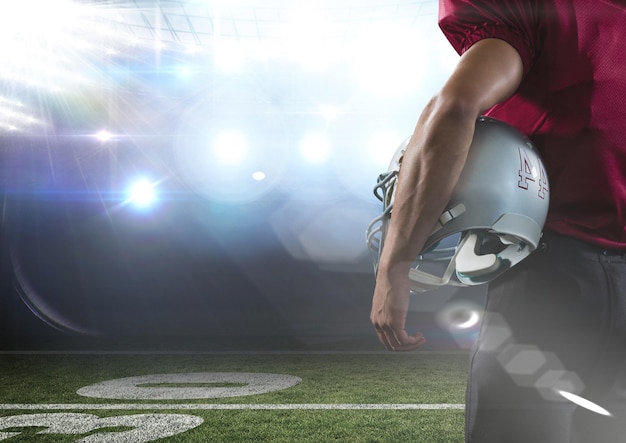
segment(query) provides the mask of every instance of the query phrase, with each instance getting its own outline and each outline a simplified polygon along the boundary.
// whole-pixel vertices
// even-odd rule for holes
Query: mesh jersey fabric
[[[487,38],[499,38],[511,44],[519,53],[524,65],[524,77],[518,90],[511,98],[489,110],[486,114],[515,126],[532,140],[542,153],[551,185],[550,208],[545,228],[608,248],[626,249],[626,71],[626,51],[622,50],[626,37],[626,1],[612,0],[439,0],[439,26],[460,55],[478,41]]]

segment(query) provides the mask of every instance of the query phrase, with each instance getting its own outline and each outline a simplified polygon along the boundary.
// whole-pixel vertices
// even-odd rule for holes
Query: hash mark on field
[[[0,410],[453,410],[464,409],[465,404],[0,404]]]

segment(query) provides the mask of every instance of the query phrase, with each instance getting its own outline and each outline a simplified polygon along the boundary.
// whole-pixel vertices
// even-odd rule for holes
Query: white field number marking
[[[0,430],[29,427],[45,427],[37,434],[86,434],[103,428],[120,427],[133,427],[131,430],[119,432],[94,434],[76,441],[76,443],[101,443],[112,442],[143,443],[183,433],[198,426],[203,423],[203,419],[194,415],[172,414],[145,414],[120,416],[101,418],[91,414],[73,413],[52,413],[48,414],[35,414],[0,417]],[[20,434],[20,432],[0,432],[0,440],[5,440]]]
[[[87,397],[105,399],[142,400],[176,400],[205,399],[254,395],[286,389],[301,383],[301,378],[288,375],[257,373],[191,373],[187,374],[161,374],[115,379],[80,388],[76,393]],[[62,434],[77,435],[91,433],[105,428],[126,427],[133,429],[124,431],[95,433],[75,441],[75,443],[104,443],[111,442],[140,443],[152,441],[183,433],[202,424],[204,419],[193,415],[181,414],[138,414],[101,418],[91,414],[57,412],[19,415],[0,417],[0,442],[20,434],[12,429],[32,427],[46,428],[38,434]],[[464,405],[445,404],[268,404],[176,404],[155,403],[151,404],[0,404],[0,410],[128,410],[178,410],[182,411],[199,410],[342,410],[352,409],[371,410],[428,410],[463,409]],[[234,384],[234,387],[212,387],[211,384]],[[185,383],[197,386],[184,387]]]
[[[205,399],[254,395],[267,393],[289,388],[298,384],[302,381],[299,377],[287,375],[256,373],[188,373],[186,374],[162,374],[123,378],[103,382],[81,388],[76,392],[82,396],[106,399],[141,400],[176,400]],[[146,387],[141,385],[161,385],[207,384],[240,384],[244,386],[228,387]]]
[[[103,382],[81,388],[77,391],[78,395],[104,399],[161,400],[202,399],[251,395],[266,393],[288,388],[300,383],[300,378],[287,375],[255,373],[190,373],[188,374],[164,374],[122,378]],[[74,443],[102,443],[111,442],[140,443],[152,441],[183,433],[200,425],[204,419],[193,415],[173,414],[141,414],[101,418],[95,415],[78,413],[45,413],[0,417],[0,440],[5,440],[20,434],[20,432],[2,432],[13,428],[38,427],[46,428],[38,434],[64,434],[77,435],[90,433],[104,428],[121,427],[131,427],[128,431],[97,433],[78,440]],[[234,384],[243,386],[229,387],[157,387],[169,384],[177,385],[194,384]],[[158,385],[149,387],[142,387],[142,385]],[[91,408],[97,405],[86,405]]]

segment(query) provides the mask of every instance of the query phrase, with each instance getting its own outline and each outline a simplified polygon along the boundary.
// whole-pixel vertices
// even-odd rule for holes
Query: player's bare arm
[[[405,326],[410,297],[408,271],[412,262],[419,253],[445,207],[463,168],[472,139],[476,120],[481,113],[507,98],[515,92],[521,82],[523,71],[522,61],[515,49],[503,40],[487,39],[477,43],[462,56],[455,70],[439,93],[433,97],[422,113],[406,150],[400,171],[392,216],[384,247],[380,258],[370,318],[382,343],[391,351],[411,351],[426,342],[421,333],[407,334]]]

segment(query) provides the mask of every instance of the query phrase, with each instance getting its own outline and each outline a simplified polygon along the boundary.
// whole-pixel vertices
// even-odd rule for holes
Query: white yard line
[[[182,410],[186,411],[195,410],[457,410],[464,409],[464,404],[0,404],[0,410],[127,410]]]

